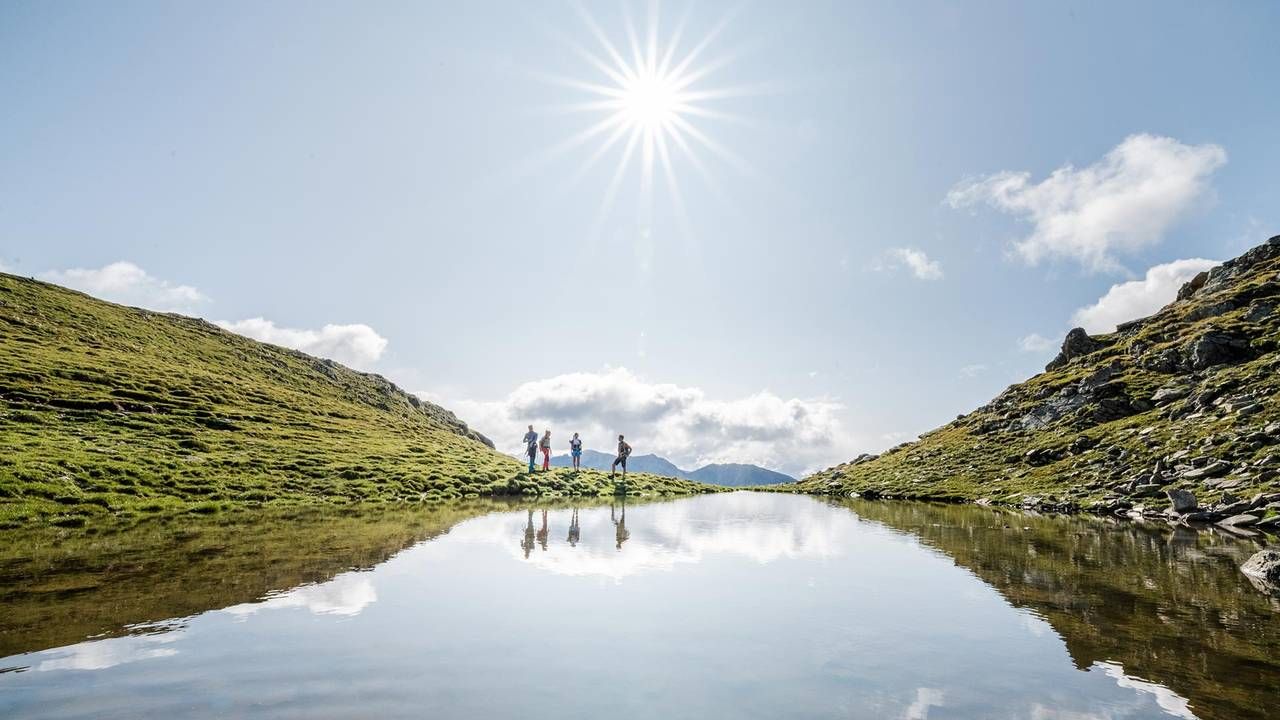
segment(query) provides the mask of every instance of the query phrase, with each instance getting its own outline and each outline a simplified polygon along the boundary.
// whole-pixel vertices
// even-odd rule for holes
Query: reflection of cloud
[[[1045,706],[1037,703],[1033,705],[1029,716],[1030,720],[1112,720],[1110,713],[1103,715],[1087,712],[1079,712],[1062,710]]]
[[[941,707],[944,703],[945,693],[937,688],[917,688],[915,700],[906,710],[903,716],[904,720],[927,720],[930,707]]]
[[[224,608],[223,612],[242,617],[264,610],[288,608],[304,608],[315,614],[327,614],[351,616],[357,615],[366,607],[377,600],[376,591],[368,573],[352,572],[339,575],[324,583],[301,586],[280,594],[270,595],[262,601],[241,604]]]
[[[716,497],[714,502],[691,501],[635,506],[627,508],[626,528],[630,534],[619,550],[616,543],[617,533],[613,520],[618,517],[620,508],[614,508],[614,518],[607,507],[580,510],[580,543],[574,548],[558,542],[533,553],[527,561],[543,569],[563,575],[607,577],[616,580],[648,571],[668,571],[680,564],[696,564],[711,556],[738,556],[762,564],[785,558],[828,558],[838,554],[846,527],[857,520],[851,515],[836,514],[819,505],[786,505],[786,517],[770,517],[768,522],[758,522],[756,515],[777,508],[769,499],[746,493]],[[451,535],[466,541],[492,543],[508,547],[513,556],[525,561],[514,526],[525,523],[525,514],[500,514],[470,521],[452,530]],[[550,513],[550,537],[561,538],[568,525],[568,511]],[[535,528],[541,521],[535,516]]]
[[[1132,689],[1138,692],[1153,695],[1160,708],[1170,715],[1187,720],[1197,720],[1196,715],[1189,709],[1189,700],[1161,685],[1126,675],[1123,666],[1117,663],[1101,661],[1095,663],[1089,670],[1100,669],[1108,676],[1114,679],[1119,687]]]
[[[171,631],[158,634],[121,637],[84,642],[47,652],[49,659],[43,660],[35,667],[35,671],[68,670],[99,670],[139,660],[177,655],[178,650],[163,646],[181,639],[184,634],[180,631]]]
[[[1021,609],[1018,613],[1021,625],[1032,635],[1036,637],[1041,637],[1047,634],[1052,635],[1056,635],[1051,624],[1034,612]]]

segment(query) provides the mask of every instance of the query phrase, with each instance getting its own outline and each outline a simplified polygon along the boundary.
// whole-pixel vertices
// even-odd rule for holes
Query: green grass
[[[40,523],[73,526],[119,514],[219,513],[242,506],[371,503],[414,503],[498,495],[670,494],[713,491],[708,485],[638,474],[624,487],[593,471],[527,475],[521,462],[496,452],[449,411],[403,392],[380,376],[356,372],[332,362],[234,335],[201,320],[119,306],[41,282],[0,273],[0,528]]]

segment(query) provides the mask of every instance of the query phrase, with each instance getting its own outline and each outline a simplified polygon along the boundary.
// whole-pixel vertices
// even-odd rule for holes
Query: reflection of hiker
[[[537,540],[543,551],[547,551],[548,529],[548,511],[544,508],[541,512],[542,527],[536,534]]]
[[[575,546],[580,539],[579,512],[575,506],[572,510],[571,520],[567,539],[571,546]]]
[[[521,548],[523,549],[525,558],[528,559],[531,552],[534,546],[534,538],[535,534],[533,522],[533,509],[528,509],[528,521],[521,544]]]
[[[613,504],[611,502],[611,521],[615,524],[616,536],[616,546],[619,551],[623,543],[631,536],[625,525],[625,497],[621,504],[621,515],[615,517]]]
[[[551,440],[551,433],[549,429],[545,431],[545,433],[540,442],[540,446],[543,454],[543,466],[542,468],[544,472],[549,470],[550,466]]]
[[[538,438],[537,433],[533,430],[533,426],[529,424],[528,431],[523,438],[526,445],[526,450],[529,460],[529,465],[528,469],[529,473],[533,473],[537,448],[537,444]]]
[[[628,456],[631,454],[632,450],[631,446],[625,442],[624,437],[621,433],[618,437],[618,454],[611,467],[611,479],[616,474],[616,470],[619,464],[621,464],[623,477],[625,480],[626,474],[626,464]]]
[[[575,470],[579,470],[582,452],[583,441],[579,438],[579,434],[575,432],[570,442],[570,446],[572,459],[572,466]]]

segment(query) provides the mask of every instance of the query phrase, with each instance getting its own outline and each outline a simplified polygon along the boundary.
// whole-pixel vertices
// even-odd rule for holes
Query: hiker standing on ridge
[[[545,472],[549,470],[550,466],[551,440],[551,432],[548,428],[545,433],[540,442],[540,446],[543,454],[543,465],[542,470]]]
[[[535,459],[537,450],[538,436],[534,430],[532,425],[528,425],[528,431],[523,438],[526,445],[526,453],[529,459],[528,473],[533,474],[535,467]]]
[[[621,464],[622,468],[622,474],[625,481],[626,475],[626,464],[628,456],[631,454],[632,450],[631,446],[625,442],[624,437],[621,433],[618,437],[618,454],[611,467],[611,479],[615,476],[618,465]]]
[[[572,459],[572,466],[575,471],[580,470],[580,465],[583,443],[579,436],[579,434],[575,432],[570,442],[570,446]]]

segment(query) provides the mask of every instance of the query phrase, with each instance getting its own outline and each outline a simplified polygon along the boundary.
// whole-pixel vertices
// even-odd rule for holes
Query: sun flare
[[[626,52],[619,48],[583,6],[577,10],[599,47],[595,52],[569,40],[568,46],[589,65],[589,77],[543,76],[548,80],[586,94],[585,99],[560,108],[566,111],[596,114],[599,119],[548,152],[553,155],[596,140],[596,145],[569,182],[576,183],[606,156],[616,155],[619,161],[605,190],[600,215],[607,213],[630,167],[638,165],[642,206],[651,204],[654,181],[660,174],[679,215],[684,216],[679,181],[682,168],[692,168],[706,183],[718,190],[705,158],[710,155],[741,170],[747,169],[744,161],[713,138],[703,126],[713,121],[742,121],[738,116],[711,106],[720,101],[754,93],[754,89],[739,87],[704,88],[706,78],[729,63],[731,56],[703,57],[728,22],[725,17],[696,43],[682,43],[688,14],[676,24],[670,35],[660,41],[659,22],[656,5],[651,5],[646,32],[642,39],[629,15],[626,20]]]

